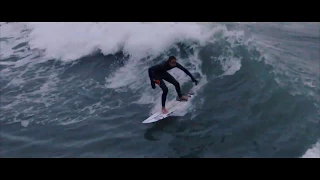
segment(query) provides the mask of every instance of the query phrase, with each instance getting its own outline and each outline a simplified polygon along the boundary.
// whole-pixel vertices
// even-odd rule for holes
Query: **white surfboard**
[[[189,101],[194,97],[194,95],[193,93],[189,93],[187,94],[188,98],[188,101],[176,101],[170,104],[167,108],[168,113],[167,114],[163,114],[161,110],[151,116],[142,122],[143,123],[152,123],[166,118],[170,116],[174,113],[174,111],[178,109],[183,105]]]

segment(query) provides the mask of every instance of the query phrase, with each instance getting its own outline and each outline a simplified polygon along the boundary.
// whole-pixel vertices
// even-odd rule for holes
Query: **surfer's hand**
[[[154,90],[156,87],[154,82],[151,82],[151,85]]]
[[[193,80],[193,81],[195,84],[196,86],[198,83],[198,81],[197,80]]]

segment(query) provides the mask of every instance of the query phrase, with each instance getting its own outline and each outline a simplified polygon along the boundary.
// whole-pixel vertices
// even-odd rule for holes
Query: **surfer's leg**
[[[161,78],[160,83],[159,85],[163,92],[162,95],[162,107],[165,107],[166,99],[168,93],[168,89],[166,85],[162,79]]]
[[[182,96],[180,85],[178,81],[170,74],[167,72],[163,77],[163,79],[174,85],[179,98],[183,97]]]

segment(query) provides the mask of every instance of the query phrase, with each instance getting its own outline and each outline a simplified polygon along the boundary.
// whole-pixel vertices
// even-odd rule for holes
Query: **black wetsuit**
[[[176,67],[180,69],[190,76],[193,82],[197,82],[190,72],[181,65],[178,63],[177,62],[175,67],[171,67],[167,61],[164,62],[159,64],[151,67],[148,70],[152,88],[155,88],[155,84],[158,80],[159,84],[157,83],[159,85],[163,92],[162,97],[162,106],[165,107],[166,98],[168,91],[168,89],[166,85],[163,80],[165,80],[170,83],[174,85],[179,98],[183,97],[182,96],[180,85],[174,77],[167,72],[167,71],[172,69]]]

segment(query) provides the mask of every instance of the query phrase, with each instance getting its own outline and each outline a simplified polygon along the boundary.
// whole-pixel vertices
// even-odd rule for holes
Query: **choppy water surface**
[[[320,99],[319,95],[320,49],[320,23],[141,23],[1,23],[0,32],[0,45],[1,109],[0,113],[1,131],[0,157],[320,157]],[[170,55],[178,56],[178,61],[191,71],[200,82],[196,89],[196,96],[183,111],[179,111],[175,116],[153,124],[140,123],[154,112],[160,109],[161,88],[152,89],[149,82],[147,68],[166,59]],[[191,79],[177,68],[169,72],[178,79],[184,91],[192,87]],[[168,84],[169,90],[169,101],[175,97],[174,87]]]

